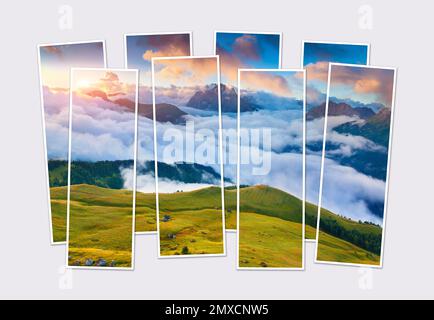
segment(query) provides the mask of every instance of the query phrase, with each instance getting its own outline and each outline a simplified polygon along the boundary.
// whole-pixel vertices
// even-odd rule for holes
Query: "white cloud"
[[[47,146],[47,154],[49,159],[68,160],[68,143],[69,131],[68,127],[63,125],[55,120],[56,119],[46,118],[45,128],[46,132]]]
[[[383,202],[385,193],[385,182],[381,180],[373,178],[358,172],[350,167],[342,166],[332,160],[325,159],[324,171],[322,201],[322,206],[337,214],[341,214],[354,220],[371,221],[382,225],[382,218],[376,216],[368,209],[368,202],[376,203]]]
[[[173,181],[165,178],[161,178],[158,180],[159,190],[160,193],[174,193],[178,191],[184,191],[184,192],[196,190],[206,187],[213,186],[209,184],[191,183],[185,183],[177,181]],[[149,174],[142,175],[137,175],[137,191],[144,193],[156,193],[156,188],[155,177]],[[133,170],[130,168],[124,168],[120,170],[124,181],[124,188],[132,190],[133,186]]]
[[[271,186],[287,192],[300,198],[302,197],[303,170],[303,159],[302,154],[296,153],[283,153],[279,154],[274,152],[268,152],[271,159],[271,170],[265,175],[254,175],[252,170],[254,166],[250,165],[240,165],[240,184],[254,185],[263,184]],[[247,152],[243,147],[242,152]]]
[[[134,113],[120,107],[110,102],[104,101],[98,98],[91,99],[77,99],[72,107],[72,124],[71,147],[71,156],[73,160],[95,161],[104,160],[122,160],[133,159],[134,155],[134,141],[135,119]]]
[[[59,159],[66,160],[68,157],[68,141],[69,119],[69,94],[64,91],[53,91],[46,87],[43,88],[44,100],[44,109],[45,125],[47,144],[47,151],[48,159]]]

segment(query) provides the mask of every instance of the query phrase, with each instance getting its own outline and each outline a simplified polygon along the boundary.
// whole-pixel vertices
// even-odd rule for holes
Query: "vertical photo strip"
[[[223,140],[223,158],[224,167],[223,172],[225,183],[226,230],[231,231],[236,231],[236,193],[232,191],[236,189],[237,153],[237,100],[238,68],[263,69],[276,69],[281,67],[281,57],[282,33],[262,32],[220,31],[215,31],[214,51],[220,58],[221,83],[220,87],[222,116]]]
[[[396,69],[346,64],[331,63],[329,69],[325,124],[319,205],[316,256],[316,262],[336,264],[377,267],[382,267],[382,255],[384,247],[384,233],[387,203],[388,178],[391,147]]]
[[[238,198],[237,245],[238,269],[253,270],[304,270],[304,215],[303,211],[304,185],[305,74],[305,70],[279,69],[240,69],[238,77],[238,140],[239,145],[237,190]],[[226,191],[235,193],[234,190]]]
[[[194,57],[152,58],[154,119],[155,133],[154,145],[156,164],[155,170],[157,191],[158,250],[160,258],[175,257],[220,256],[225,254],[225,218],[224,214],[221,139],[221,130],[219,61],[218,56],[198,56]]]
[[[133,270],[134,266],[134,217],[136,169],[136,145],[138,78],[138,70],[114,69],[74,68],[71,73],[69,155],[67,242],[67,267],[72,268],[115,269]]]
[[[157,233],[156,198],[154,150],[154,133],[153,116],[152,93],[152,66],[151,61],[153,57],[164,57],[187,56],[192,55],[192,36],[191,32],[177,32],[175,33],[156,33],[126,34],[124,38],[125,42],[125,67],[131,69],[137,69],[139,73],[138,104],[138,127],[137,136],[138,140],[137,161],[137,176],[135,224],[137,234]]]
[[[51,244],[66,244],[67,204],[67,176],[69,117],[70,67],[88,67],[102,68],[106,67],[105,41],[89,41],[87,42],[76,42],[49,44],[42,44],[38,46],[38,54],[43,133],[44,138],[45,168],[46,173],[50,230],[50,236]]]
[[[363,65],[369,64],[369,56],[370,48],[369,44],[336,42],[303,41],[302,46],[302,65],[306,72],[306,140],[306,201],[305,205],[306,237],[306,241],[316,241],[317,216],[319,200],[320,178],[324,125],[327,88],[328,72],[330,63],[341,63]]]

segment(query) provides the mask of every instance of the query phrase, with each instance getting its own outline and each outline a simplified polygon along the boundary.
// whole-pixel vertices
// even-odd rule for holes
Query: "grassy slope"
[[[66,200],[67,196],[67,187],[54,187],[50,189],[51,197],[50,201],[51,207],[51,220],[53,231],[53,242],[62,242],[66,241],[66,231],[67,209],[67,204]]]
[[[254,232],[249,236],[253,240],[257,240],[258,249],[254,248],[250,245],[240,251],[246,253],[246,258],[241,260],[249,261],[249,266],[260,265],[262,261],[269,266],[287,264],[286,258],[278,257],[277,252],[287,251],[289,256],[295,254],[297,246],[287,241],[288,237],[293,238],[301,232],[299,226],[302,217],[298,214],[302,201],[277,189],[262,186],[241,188],[241,198],[248,200],[241,204],[242,213],[245,212],[245,229]],[[184,246],[188,247],[190,253],[202,253],[211,251],[220,252],[221,244],[220,205],[219,196],[220,188],[209,188],[190,192],[160,195],[161,220],[165,214],[171,215],[171,221],[161,223],[162,242],[162,254],[180,254]],[[340,239],[321,232],[320,237],[320,260],[360,263],[378,264],[379,257]],[[74,199],[86,204],[86,208],[102,206],[119,208],[126,207],[125,202],[131,195],[130,191],[98,188],[99,192],[79,192]],[[155,215],[154,194],[147,194],[137,193],[137,224],[142,224],[142,229],[155,230]],[[255,226],[255,221],[261,222],[261,231],[268,234],[272,231],[275,237],[274,244],[277,253],[263,252],[267,255],[274,256],[275,264],[267,258],[263,259],[249,257],[248,254],[271,243],[271,238],[260,234]],[[324,210],[324,217],[333,218],[346,227],[372,232],[381,232],[380,228],[351,221]],[[236,189],[226,191],[230,212],[226,210],[227,225],[236,226]],[[52,201],[62,207],[66,205],[66,187],[51,188],[53,197]],[[64,229],[65,221],[62,217],[53,215],[54,233],[60,238]],[[307,202],[306,207],[306,222],[310,219],[314,219],[317,208]],[[306,237],[315,238],[315,228],[306,225]],[[288,229],[275,227],[278,220],[282,225],[287,225]],[[198,227],[208,222],[208,230]],[[176,234],[176,240],[168,237],[168,233]],[[294,210],[281,210],[287,206]],[[286,247],[278,248],[286,243]],[[77,209],[80,204],[76,202]],[[193,209],[190,203],[194,203]]]
[[[229,190],[225,189],[226,221],[226,229],[236,229],[236,190]],[[305,235],[306,239],[316,239],[316,234],[317,207],[310,203],[306,203],[306,216]],[[268,210],[267,205],[260,203],[263,199],[269,201],[265,195],[259,196],[258,200],[261,199],[261,201],[255,201],[255,207],[252,211],[251,205],[247,204],[242,210],[247,211],[251,211],[260,213],[267,214]],[[296,212],[300,209],[301,204],[300,200],[294,197],[287,200],[287,204],[293,208],[291,211],[285,214],[290,214]],[[279,214],[276,209],[267,215],[273,215],[277,212]],[[271,200],[278,198],[278,194],[272,196]],[[245,188],[241,188],[242,192],[250,192]],[[279,191],[279,193],[284,193],[283,191]],[[227,212],[229,208],[230,212]],[[251,198],[255,199],[254,197]]]
[[[246,187],[240,190],[240,266],[260,266],[265,264],[269,267],[279,267],[288,266],[288,261],[292,261],[291,267],[295,264],[293,259],[285,260],[281,252],[285,252],[293,258],[297,257],[295,248],[300,248],[301,243],[300,239],[301,235],[300,225],[301,217],[301,200],[280,190],[265,186]],[[321,232],[319,238],[320,253],[318,259],[324,261],[331,261],[368,264],[379,264],[379,256],[341,239],[325,233]],[[362,233],[381,234],[382,229],[377,226],[359,223],[336,215],[327,210],[322,210],[322,219],[331,219],[347,230],[357,230]],[[316,218],[317,207],[307,202],[306,207],[306,222]],[[305,233],[312,238],[316,237],[315,228],[306,224]],[[271,218],[260,217],[256,214],[266,215]],[[280,229],[283,224],[288,228]],[[257,223],[261,224],[259,229]]]
[[[188,250],[188,254],[220,254],[224,252],[223,243],[223,235],[221,209],[221,189],[216,187],[211,187],[189,192],[183,192],[171,194],[159,194],[160,222],[160,254],[166,256],[183,254],[183,250]],[[170,216],[170,220],[166,222],[162,222],[165,215]],[[172,235],[176,236],[174,239]]]
[[[319,232],[318,250],[318,254],[317,259],[321,261],[330,262],[352,263],[356,264],[360,264],[379,265],[380,261],[380,257],[379,256],[367,251],[341,239],[336,238],[330,235],[323,232]]]
[[[248,212],[242,212],[240,218],[240,232],[239,267],[259,267],[290,268],[302,268],[302,229],[300,224],[292,221],[285,221],[279,218]]]
[[[69,254],[69,265],[84,265],[87,258],[96,261],[103,258],[109,264],[115,261],[113,266],[120,267],[130,267],[132,260],[131,251],[132,253],[132,192],[124,190],[115,190],[87,185],[73,185],[71,189],[70,224]],[[52,188],[52,197],[58,201],[65,201],[63,187],[59,188]]]
[[[321,231],[318,238],[319,249],[318,252],[318,260],[348,263],[354,263],[380,265],[380,256],[363,249],[342,239],[339,239]],[[326,219],[334,220],[339,225],[348,230],[356,230],[362,233],[367,233],[376,235],[381,237],[383,229],[375,225],[361,223],[338,216],[327,210],[321,208],[321,220]]]
[[[305,235],[306,239],[316,240],[316,233],[317,217],[318,207],[310,203],[306,202],[305,205]],[[308,229],[312,230],[314,231],[308,231]]]
[[[259,185],[240,189],[240,233],[239,266],[244,267],[302,268],[302,246],[304,240],[302,236],[302,202],[297,198],[289,194],[278,189],[267,186]]]

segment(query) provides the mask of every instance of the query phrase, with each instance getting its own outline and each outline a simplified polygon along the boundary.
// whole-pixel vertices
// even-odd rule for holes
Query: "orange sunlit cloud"
[[[74,75],[74,85],[75,91],[81,94],[89,95],[91,93],[100,92],[100,95],[105,97],[130,94],[134,92],[136,87],[135,80],[135,73],[130,71],[113,71],[91,70],[78,70]]]
[[[261,57],[258,51],[258,43],[257,39],[258,38],[253,35],[246,34],[236,39],[233,46],[233,50],[237,52],[238,54],[244,58],[255,60],[257,60]]]
[[[183,48],[178,47],[174,46],[168,46],[164,48],[159,50],[152,50],[150,49],[145,51],[142,56],[143,60],[147,61],[151,61],[153,57],[160,57],[177,56],[181,56],[188,55]]]
[[[306,66],[306,70],[307,78],[310,80],[317,80],[325,82],[329,81],[328,80],[329,62],[320,61],[320,62],[310,64]]]
[[[217,80],[217,58],[213,57],[209,57],[205,58],[191,58],[154,60],[155,72],[155,80],[157,86],[168,86],[172,85],[177,86],[184,86],[205,85],[209,83],[215,83]]]
[[[282,75],[277,74],[276,72],[270,73],[271,72],[251,71],[242,71],[241,74],[241,87],[244,89],[258,91],[267,91],[280,96],[290,97],[293,95],[293,91],[291,88],[291,84],[289,83],[287,78]],[[292,73],[294,79],[303,79],[303,72]]]
[[[354,88],[355,92],[360,93],[367,93],[379,91],[381,84],[378,79],[374,79],[370,78],[372,79],[363,79],[357,80],[354,86]]]
[[[390,105],[393,93],[393,79],[394,71],[389,69],[367,68],[336,65],[332,66],[331,83],[336,84],[349,85],[356,94],[376,94],[383,103],[387,105]]]

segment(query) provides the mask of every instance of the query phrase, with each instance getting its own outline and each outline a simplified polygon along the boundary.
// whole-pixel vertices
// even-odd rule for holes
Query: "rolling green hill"
[[[133,160],[119,160],[117,161],[100,161],[96,162],[82,161],[74,161],[71,165],[72,169],[71,182],[72,185],[81,184],[87,184],[109,189],[122,189],[124,185],[121,173],[121,168],[133,168]],[[198,164],[187,163],[181,162],[173,164],[168,164],[159,162],[158,167],[160,177],[188,183],[203,183],[212,184],[220,179],[220,174],[211,167]],[[141,198],[146,205],[138,207],[136,213],[136,232],[147,232],[156,231],[155,200],[155,194],[144,194],[138,192],[137,197]],[[66,220],[66,204],[52,198],[51,201],[53,233],[54,242],[66,241],[66,224],[61,222]],[[68,162],[64,160],[48,160],[49,174],[49,178],[51,190],[55,190],[55,187],[62,187],[67,186],[67,182]],[[155,171],[155,166],[153,161],[146,161],[137,167],[138,174],[148,174],[153,176]],[[57,190],[57,192],[65,192],[63,197],[66,198],[66,188]],[[229,221],[236,222],[233,218]]]
[[[321,209],[320,230],[339,238],[345,240],[378,256],[381,254],[382,230],[380,226],[365,222],[358,222],[335,214],[325,209]],[[321,235],[318,242],[322,241]]]
[[[239,266],[245,268],[257,267],[286,268],[302,268],[302,251],[304,239],[302,233],[302,201],[299,199],[283,191],[266,185],[258,185],[241,188],[240,192],[239,261]]]
[[[249,194],[247,203],[242,203],[241,211],[251,211],[268,215],[275,215],[283,219],[301,223],[301,217],[293,214],[301,210],[302,202],[301,200],[289,194],[274,188],[263,186],[257,189],[245,186],[240,189],[241,194]],[[225,190],[226,229],[236,229],[236,188],[228,187]],[[310,203],[306,202],[305,217],[305,235],[306,239],[316,239],[317,210],[317,206]],[[274,205],[273,201],[270,201],[266,198],[270,195],[271,200],[275,200],[279,202],[281,207],[285,205],[289,206],[289,210],[283,211]],[[269,209],[269,202],[273,202],[273,206]],[[268,200],[265,202],[261,200]]]
[[[189,192],[180,192],[168,194],[159,194],[160,226],[160,254],[164,256],[192,254],[220,254],[224,253],[221,197],[221,189],[218,187],[209,187]]]
[[[301,254],[301,225],[302,201],[294,196],[269,186],[258,185],[240,189],[240,267],[288,267],[288,261],[290,267],[300,267],[300,260],[295,260]],[[327,210],[323,209],[321,215],[321,230],[326,232],[321,232],[319,237],[320,253],[318,259],[328,261],[332,261],[371,264],[378,264],[381,247],[382,228],[376,225],[354,221],[334,214]],[[306,234],[315,239],[317,207],[306,202],[305,228]],[[289,259],[282,252],[286,252],[293,258]],[[258,214],[268,217],[259,217]]]
[[[271,187],[260,185],[240,188],[242,226],[240,236],[247,245],[240,247],[240,267],[260,266],[277,267],[300,266],[296,257],[300,255],[301,220],[301,200],[282,191]],[[222,245],[220,187],[210,187],[194,191],[169,194],[160,194],[160,226],[162,255],[218,253],[222,250]],[[77,244],[71,247],[71,263],[76,263],[79,257],[88,256],[95,261],[108,256],[103,251],[105,241],[110,248],[110,242],[116,239],[118,251],[114,253],[117,265],[124,264],[128,257],[125,252],[131,237],[120,239],[116,238],[104,240],[105,234],[121,231],[126,226],[130,212],[132,192],[125,190],[116,190],[87,185],[71,186],[75,191],[71,207],[71,214],[77,215],[81,226],[71,231],[71,235],[77,234]],[[379,264],[379,254],[362,248],[356,243],[341,238],[344,233],[368,239],[381,237],[382,229],[378,226],[349,220],[324,210],[322,224],[338,227],[328,232],[320,232],[319,245],[321,249],[320,260],[373,264]],[[136,214],[140,219],[143,228],[154,229],[156,225],[155,210],[155,194],[137,193],[136,204]],[[226,220],[236,222],[236,189],[228,188],[225,192],[230,194],[229,205],[226,211]],[[311,234],[314,238],[315,230],[308,221],[316,223],[316,206],[306,203],[306,235]],[[58,205],[66,207],[66,187],[51,188],[52,201]],[[53,216],[53,226],[55,234],[66,225],[65,218]],[[331,235],[331,231],[341,233],[335,236]],[[95,232],[95,226],[104,228]],[[109,222],[109,229],[102,222]]]
[[[302,201],[299,199],[285,192],[278,189],[263,185],[252,186],[254,187],[246,186],[240,188],[240,212],[253,212],[275,217],[285,220],[300,223],[302,222],[302,217],[300,213],[302,209]],[[226,220],[226,229],[236,229],[236,188],[226,188],[225,190]]]
[[[78,266],[123,267],[131,267],[132,263],[133,211],[133,196],[132,192],[125,190],[116,190],[87,185],[71,185],[70,203],[69,246],[68,257],[69,265]]]

